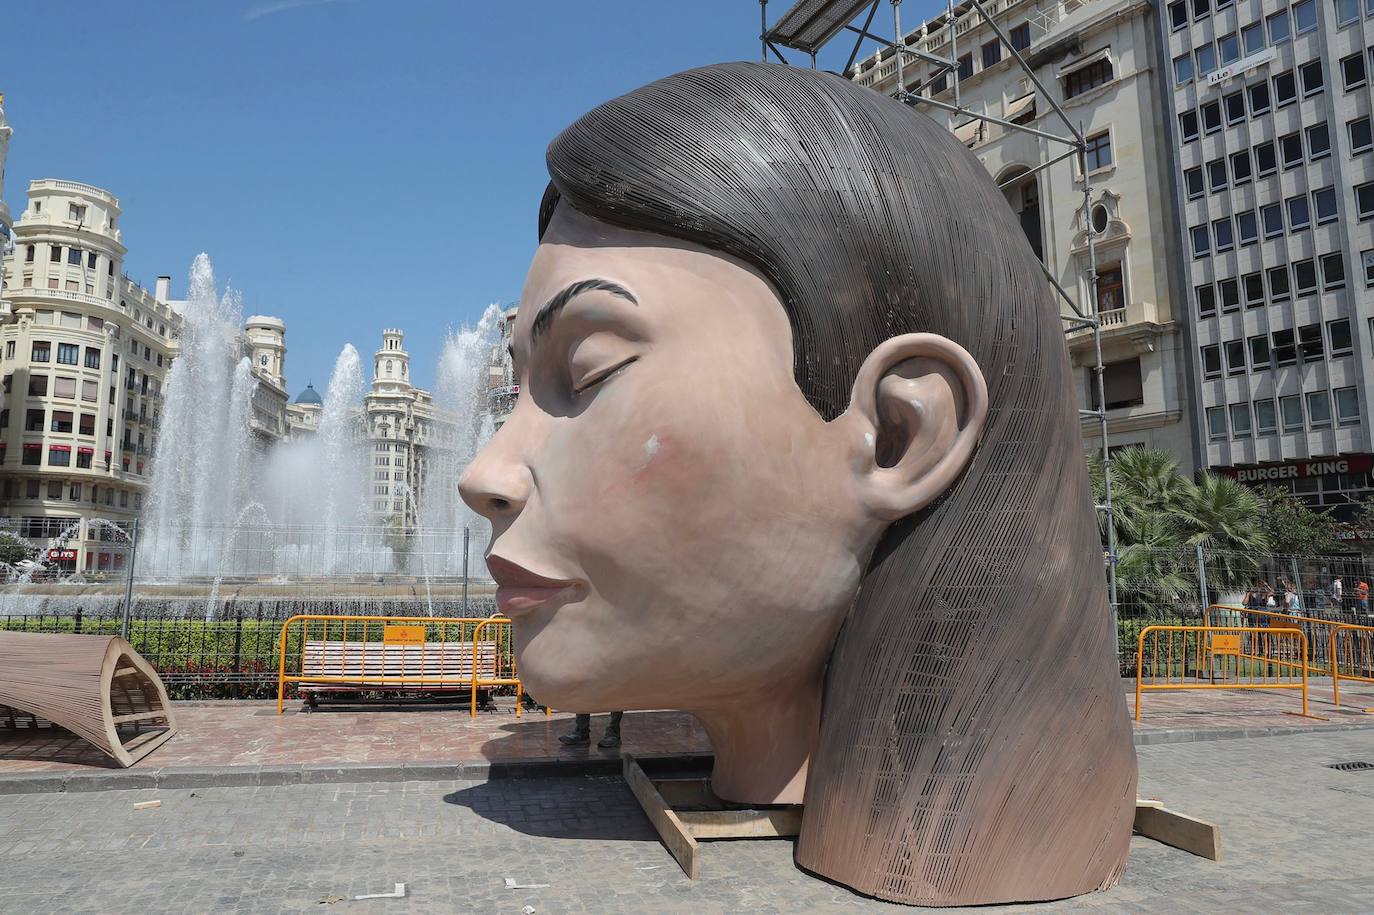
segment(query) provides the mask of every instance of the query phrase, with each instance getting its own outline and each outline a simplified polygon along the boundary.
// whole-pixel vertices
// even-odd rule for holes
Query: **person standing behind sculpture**
[[[1355,587],[1356,608],[1359,615],[1363,617],[1368,616],[1369,604],[1369,586],[1367,582],[1360,578]]]
[[[590,741],[590,713],[577,713],[575,720],[575,726],[572,732],[560,736],[559,741],[566,746],[580,746],[587,745]],[[597,746],[604,749],[618,747],[621,742],[621,723],[624,712],[620,711],[610,712],[610,719],[602,738],[598,741]]]

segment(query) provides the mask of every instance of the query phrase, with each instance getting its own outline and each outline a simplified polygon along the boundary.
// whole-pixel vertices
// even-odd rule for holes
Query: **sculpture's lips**
[[[552,579],[538,574],[496,555],[488,555],[487,566],[497,584],[496,601],[499,612],[511,618],[526,614],[578,584],[575,580]]]

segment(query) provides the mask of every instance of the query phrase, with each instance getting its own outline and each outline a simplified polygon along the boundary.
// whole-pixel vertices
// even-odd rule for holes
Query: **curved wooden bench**
[[[123,639],[116,636],[0,632],[0,709],[7,707],[41,718],[85,738],[124,767],[130,767],[175,734],[175,722],[166,691],[156,671]]]

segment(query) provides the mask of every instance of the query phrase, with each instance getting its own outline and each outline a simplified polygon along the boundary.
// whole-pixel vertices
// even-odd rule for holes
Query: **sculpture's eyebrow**
[[[632,293],[619,284],[601,278],[589,278],[572,283],[553,296],[540,310],[532,321],[530,335],[530,346],[534,346],[542,335],[547,332],[553,321],[564,307],[579,295],[591,291],[603,291],[623,298],[637,306],[637,299]]]

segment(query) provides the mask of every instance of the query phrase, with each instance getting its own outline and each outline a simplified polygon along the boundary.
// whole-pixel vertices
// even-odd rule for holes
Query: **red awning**
[[[94,449],[89,447],[78,447],[78,454],[87,455],[94,455]]]
[[[41,450],[42,446],[41,443],[24,443],[23,448],[27,450],[32,449],[37,450]]]
[[[67,445],[50,445],[50,451],[59,452],[71,452],[71,447]]]
[[[112,456],[112,452],[108,450],[104,452],[104,459],[108,462]]]

